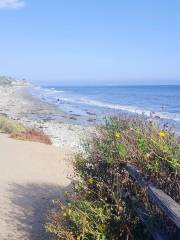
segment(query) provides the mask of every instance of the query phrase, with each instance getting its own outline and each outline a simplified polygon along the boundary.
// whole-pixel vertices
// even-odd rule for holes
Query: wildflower
[[[168,134],[165,132],[161,131],[159,134],[160,137],[164,137]]]
[[[65,211],[63,215],[65,217],[67,217],[67,213]]]
[[[67,209],[63,215],[63,216],[68,217],[69,215],[69,218],[72,214],[72,210],[71,209]]]
[[[72,210],[70,209],[69,208],[67,212],[69,217],[70,216],[72,215]]]
[[[116,139],[120,139],[121,135],[119,132],[116,132],[115,135]]]
[[[89,184],[93,184],[94,180],[91,178],[89,178],[88,181]]]

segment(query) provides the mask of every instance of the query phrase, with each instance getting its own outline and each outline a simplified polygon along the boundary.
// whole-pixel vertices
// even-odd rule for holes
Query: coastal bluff
[[[4,86],[2,87],[7,86],[26,86],[30,84],[24,79],[20,80],[19,80],[12,77],[2,76],[0,76],[0,86]]]

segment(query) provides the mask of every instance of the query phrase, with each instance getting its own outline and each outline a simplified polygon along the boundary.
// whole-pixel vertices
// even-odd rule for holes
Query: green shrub
[[[0,132],[4,133],[13,134],[18,134],[24,132],[26,128],[21,124],[15,121],[3,116],[0,116]]]
[[[47,230],[53,234],[55,239],[82,240],[90,240],[143,239],[149,239],[149,234],[152,224],[160,224],[161,219],[166,221],[165,217],[161,211],[151,203],[147,197],[145,189],[140,189],[129,176],[123,167],[125,163],[130,162],[139,168],[156,186],[160,188],[172,197],[175,201],[180,202],[180,196],[179,188],[180,180],[180,160],[178,140],[170,130],[166,128],[161,129],[151,122],[138,118],[120,117],[122,118],[111,118],[107,120],[105,125],[97,128],[97,133],[84,144],[85,155],[77,155],[74,165],[78,180],[75,184],[73,193],[67,195],[68,205],[61,205],[50,217],[50,222],[46,226]],[[149,230],[142,225],[134,210],[138,206],[145,208],[149,215]]]

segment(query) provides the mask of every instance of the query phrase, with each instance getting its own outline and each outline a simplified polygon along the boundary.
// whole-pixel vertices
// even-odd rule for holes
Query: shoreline
[[[30,86],[0,86],[0,94],[1,98],[0,107],[0,115],[4,115],[21,123],[30,128],[35,128],[41,130],[51,138],[53,145],[64,148],[71,148],[72,151],[76,152],[81,150],[81,146],[82,136],[83,138],[87,136],[93,132],[94,128],[93,126],[84,125],[79,122],[77,117],[73,118],[71,115],[64,112],[58,107],[54,105],[35,98],[35,97],[30,94]]]
[[[34,86],[29,84],[28,85],[14,86],[11,85],[5,86],[0,85],[0,94],[1,98],[0,107],[0,115],[4,115],[10,118],[20,122],[24,125],[29,128],[35,128],[43,131],[47,135],[49,136],[53,144],[54,145],[62,148],[66,147],[67,149],[71,148],[74,152],[78,152],[82,150],[82,141],[90,135],[95,131],[96,122],[91,122],[87,119],[83,119],[83,116],[74,114],[70,112],[65,112],[61,109],[61,105],[57,104],[49,103],[40,99],[32,94]],[[158,124],[162,125],[167,122],[161,120],[154,118],[155,119],[151,119]],[[179,137],[180,134],[177,128],[176,133]],[[90,114],[91,118],[91,112],[87,112]],[[85,120],[87,122],[84,124]]]
[[[139,98],[129,96],[128,94],[135,93],[130,88],[129,93],[127,91],[124,93],[121,88],[117,91],[100,88],[99,93],[100,97],[98,97],[98,93],[96,89],[97,88],[89,89],[85,87],[80,88],[68,87],[40,87],[36,86],[32,92],[32,95],[39,99],[52,104],[58,107],[66,113],[72,117],[69,118],[74,119],[75,117],[75,121],[72,120],[73,124],[79,122],[83,125],[103,124],[106,117],[125,115],[134,117],[138,116],[142,116],[146,119],[152,121],[161,128],[167,126],[179,135],[180,133],[180,117],[179,112],[176,108],[176,104],[167,105],[168,103],[166,99],[164,99],[164,93],[172,99],[172,94],[167,92],[167,89],[160,91],[159,97],[155,90],[155,94],[149,93],[147,89],[145,89],[147,96],[147,98],[143,96],[142,92],[144,89],[137,89],[139,92],[138,96],[142,96],[142,102],[137,103]],[[114,91],[115,97],[109,96],[109,93],[113,93]],[[147,104],[147,100],[148,98],[150,103]],[[69,121],[67,117],[68,123]]]

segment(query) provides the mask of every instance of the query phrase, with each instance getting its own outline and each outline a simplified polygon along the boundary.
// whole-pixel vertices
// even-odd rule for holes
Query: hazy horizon
[[[165,0],[146,2],[140,0],[123,2],[116,0],[111,1],[79,0],[73,2],[54,0],[53,3],[49,1],[21,0],[0,0],[0,29],[1,33],[0,46],[1,57],[0,62],[0,75],[6,75],[18,78],[24,78],[34,83],[49,85],[97,85],[180,85],[180,50],[179,46],[180,34],[180,17],[179,12],[180,6],[180,2],[176,0],[172,2]]]
[[[66,83],[61,81],[55,82],[50,82],[52,81],[47,82],[35,81],[29,81],[33,84],[38,85],[45,87],[55,87],[59,86],[66,87],[102,87],[125,87],[132,86],[130,87],[143,86],[153,86],[151,87],[160,86],[180,86],[180,82],[174,83],[155,83],[151,84],[150,82],[144,83],[132,83],[134,82],[126,83],[119,82],[111,83],[99,83],[98,81],[96,82],[91,83],[85,82],[81,83],[77,82],[70,82]]]

